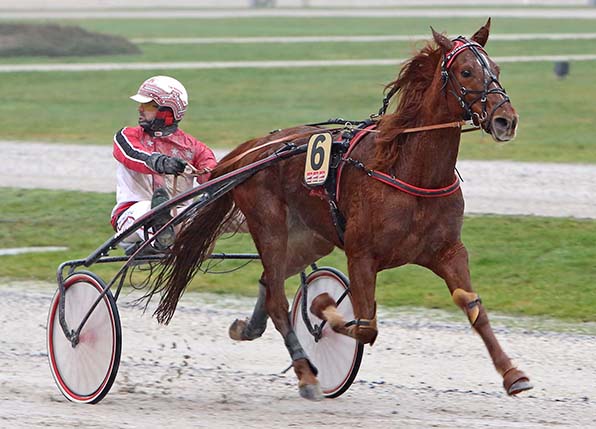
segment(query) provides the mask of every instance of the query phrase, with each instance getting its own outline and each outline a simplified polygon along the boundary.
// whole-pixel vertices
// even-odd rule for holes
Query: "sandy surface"
[[[562,217],[596,218],[596,201],[594,187],[596,180],[596,165],[529,163],[498,161],[458,161],[458,169],[464,180],[462,187],[466,201],[466,213],[471,214],[520,214]],[[0,187],[10,187],[79,190],[95,192],[115,192],[115,162],[111,156],[111,146],[86,146],[0,141],[0,151],[3,155],[3,167],[0,171]],[[220,157],[226,152],[217,150],[216,156]],[[23,166],[29,165],[28,169],[23,172]]]
[[[547,427],[593,427],[596,410],[596,325],[562,325],[556,322],[499,318],[493,323],[505,350],[532,379],[535,389],[519,398],[506,397],[480,338],[471,332],[463,315],[426,310],[402,309],[394,313],[379,309],[380,335],[374,347],[366,347],[362,366],[354,384],[342,397],[314,403],[299,398],[293,373],[281,374],[290,362],[282,340],[271,324],[263,338],[249,343],[237,343],[227,338],[227,327],[234,318],[248,316],[253,301],[194,294],[186,295],[170,326],[164,327],[128,304],[134,296],[121,296],[119,306],[123,328],[123,347],[120,371],[111,391],[98,406],[78,405],[68,402],[55,386],[48,366],[45,339],[46,317],[54,287],[50,284],[14,283],[0,285],[0,296],[4,309],[0,314],[0,427],[109,427],[126,428],[169,427],[227,427],[276,428],[280,427],[339,428],[371,427],[528,428]]]

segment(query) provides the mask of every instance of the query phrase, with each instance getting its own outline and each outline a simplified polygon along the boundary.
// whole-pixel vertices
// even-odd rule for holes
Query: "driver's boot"
[[[155,249],[162,252],[168,249],[174,243],[175,237],[175,233],[173,225],[169,225],[160,233],[155,238],[152,244]],[[156,233],[167,223],[172,219],[172,217],[169,210],[158,214],[150,224],[154,233]],[[167,192],[164,188],[159,188],[154,191],[151,202],[151,207],[152,209],[160,205],[169,200],[169,196]]]

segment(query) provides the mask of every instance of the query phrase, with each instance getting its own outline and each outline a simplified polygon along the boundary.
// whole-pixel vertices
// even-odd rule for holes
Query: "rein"
[[[296,133],[258,145],[252,148],[218,164],[218,169],[222,166],[228,167],[251,153],[255,152],[266,147],[281,143],[285,143],[297,139],[311,136],[320,131],[318,130],[301,133]],[[448,128],[462,128],[468,121],[457,121],[405,129],[401,132],[402,134],[426,131]],[[349,121],[337,120],[318,123],[313,125],[338,124],[343,124],[344,127],[329,128],[324,130],[328,132],[340,131],[353,122]],[[474,126],[474,127],[462,130],[461,132],[466,132],[479,130],[480,126]],[[379,131],[374,129],[364,128],[360,132],[378,133]]]
[[[431,125],[412,128],[405,129],[399,134],[403,134],[412,133],[426,131],[438,129],[453,128],[461,128],[470,121],[461,120],[463,121],[456,121],[447,123]],[[466,132],[480,130],[480,126],[474,126],[474,127],[460,130],[462,132]],[[373,132],[379,132],[377,131],[370,131]]]

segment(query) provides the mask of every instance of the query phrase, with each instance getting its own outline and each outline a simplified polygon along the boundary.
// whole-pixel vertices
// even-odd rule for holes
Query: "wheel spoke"
[[[56,293],[51,305],[48,320],[48,354],[52,373],[59,388],[66,398],[74,402],[89,403],[99,402],[110,389],[118,370],[121,350],[121,327],[116,305],[109,290],[95,308],[80,332],[78,343],[74,348],[64,334],[59,322],[59,293]],[[99,278],[91,273],[80,272],[72,275],[65,280],[65,316],[69,329],[76,330],[103,290],[105,285]]]
[[[317,342],[311,334],[303,320],[301,310],[303,295],[300,289],[296,295],[292,307],[291,318],[294,330],[302,346],[312,362],[319,370],[318,378],[325,397],[337,397],[348,389],[356,375],[361,361],[363,348],[355,339],[336,333],[328,324],[324,326],[321,339]],[[308,275],[306,282],[308,316],[312,326],[321,324],[321,319],[310,312],[310,307],[314,299],[322,293],[328,293],[336,302],[349,286],[347,280],[342,274],[333,269],[321,268]],[[347,321],[354,318],[350,294],[339,304],[338,309]]]

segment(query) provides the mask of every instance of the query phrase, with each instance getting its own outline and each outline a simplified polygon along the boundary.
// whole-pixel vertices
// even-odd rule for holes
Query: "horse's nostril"
[[[510,126],[511,122],[507,119],[502,117],[496,117],[494,121],[494,126],[496,129],[503,130],[507,130]]]

